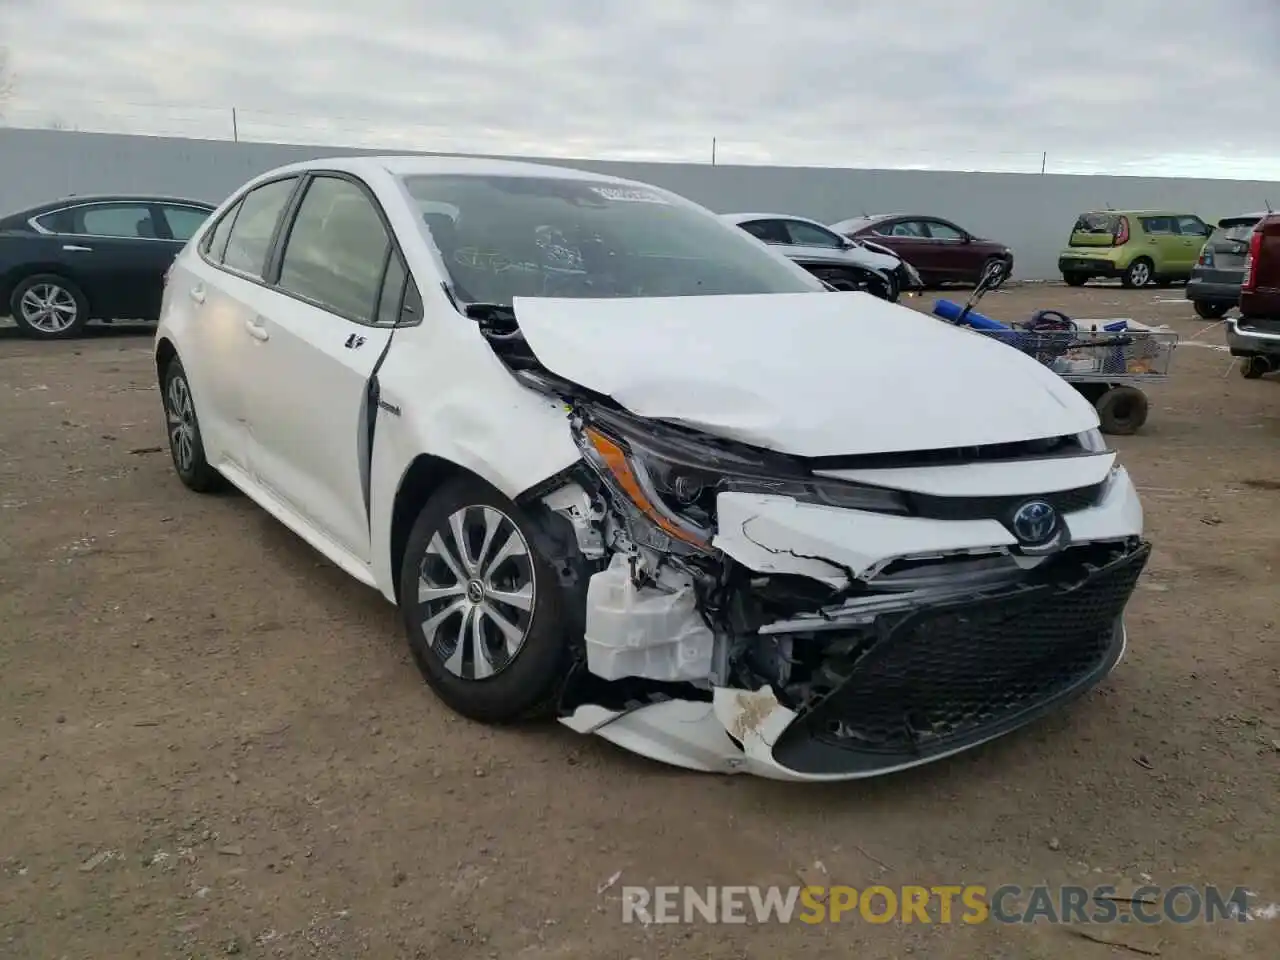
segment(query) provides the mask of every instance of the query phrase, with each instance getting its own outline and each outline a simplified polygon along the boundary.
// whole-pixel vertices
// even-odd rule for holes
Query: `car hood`
[[[863,293],[816,293],[600,299],[515,298],[512,308],[527,343],[538,361],[553,374],[610,397],[636,415],[679,423],[715,435],[801,457],[873,454],[1014,442],[1083,432],[1099,425],[1093,407],[1059,377],[1010,346]]]
[[[861,247],[845,250],[803,245],[790,245],[777,248],[791,259],[836,265],[850,264],[888,272],[894,270],[900,262],[900,258]]]

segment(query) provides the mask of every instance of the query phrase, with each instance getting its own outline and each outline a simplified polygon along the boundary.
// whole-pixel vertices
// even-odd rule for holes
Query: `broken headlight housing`
[[[849,509],[906,515],[910,511],[905,497],[897,491],[814,477],[796,459],[677,429],[600,409],[574,433],[585,458],[617,493],[664,534],[699,550],[710,551],[715,528],[717,495],[722,492],[741,492],[790,497],[800,502]]]

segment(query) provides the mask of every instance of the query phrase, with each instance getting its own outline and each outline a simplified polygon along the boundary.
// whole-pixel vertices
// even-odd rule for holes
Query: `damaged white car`
[[[1005,734],[1092,687],[1124,653],[1123,611],[1150,552],[1133,483],[1099,435],[1094,409],[1063,381],[1017,350],[861,293],[833,295],[809,273],[697,205],[644,184],[547,166],[454,158],[365,157],[312,161],[259,176],[221,205],[169,272],[155,354],[175,470],[190,488],[206,492],[228,479],[343,569],[399,605],[412,651],[431,688],[460,714],[490,723],[546,715],[652,758],[689,768],[806,781],[870,776],[931,761]]]

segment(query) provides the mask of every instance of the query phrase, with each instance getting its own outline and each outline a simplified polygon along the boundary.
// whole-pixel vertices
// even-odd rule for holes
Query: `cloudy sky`
[[[0,46],[7,46],[15,83],[1,114],[9,124],[224,138],[232,135],[232,107],[242,139],[547,156],[708,161],[714,136],[719,162],[1039,171],[1044,152],[1049,172],[1103,172],[1280,178],[1280,124],[1264,120],[1280,81],[1280,0],[572,0],[0,0]]]

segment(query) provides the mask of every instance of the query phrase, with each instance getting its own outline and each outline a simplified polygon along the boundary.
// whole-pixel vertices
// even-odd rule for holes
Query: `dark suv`
[[[1227,341],[1232,355],[1243,359],[1242,372],[1245,377],[1251,379],[1280,368],[1280,214],[1270,214],[1258,222],[1251,235],[1245,262],[1240,304],[1241,320],[1227,319]]]
[[[1186,298],[1192,302],[1197,314],[1207,320],[1220,319],[1239,302],[1249,242],[1255,226],[1267,213],[1254,213],[1230,217],[1220,220],[1201,250],[1185,289]]]

